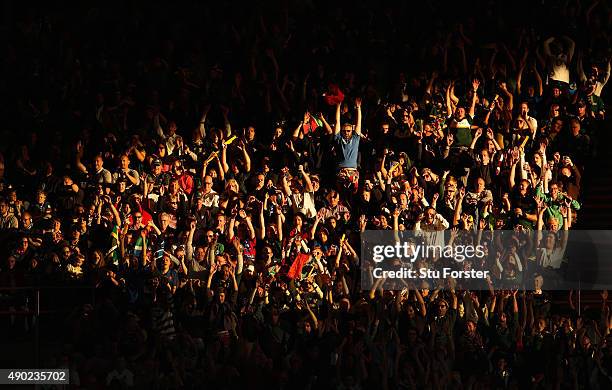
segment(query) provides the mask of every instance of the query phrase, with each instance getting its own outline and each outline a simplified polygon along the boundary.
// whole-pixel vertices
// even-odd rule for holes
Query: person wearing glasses
[[[203,206],[207,208],[219,208],[219,195],[213,188],[213,179],[209,174],[204,177],[203,185],[198,194],[198,198],[202,199]]]

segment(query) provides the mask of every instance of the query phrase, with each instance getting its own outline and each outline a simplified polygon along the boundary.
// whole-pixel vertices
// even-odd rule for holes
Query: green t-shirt
[[[455,139],[454,146],[463,146],[468,147],[471,145],[473,138],[471,127],[473,120],[468,114],[467,116],[457,123],[456,129],[455,127],[454,132]]]

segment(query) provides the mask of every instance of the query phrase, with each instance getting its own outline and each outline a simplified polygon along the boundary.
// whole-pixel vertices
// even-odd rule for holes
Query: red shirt
[[[192,176],[186,173],[185,173],[180,176],[176,177],[181,188],[187,195],[190,195],[193,190],[194,184]]]

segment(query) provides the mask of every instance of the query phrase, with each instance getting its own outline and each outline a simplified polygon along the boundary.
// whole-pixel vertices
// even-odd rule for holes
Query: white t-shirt
[[[565,55],[560,56],[560,57],[552,59],[552,69],[550,75],[550,77],[552,80],[564,82],[569,84],[570,80],[570,71],[567,65],[567,56]]]
[[[560,268],[564,258],[565,248],[561,247],[558,247],[550,251],[545,248],[538,248],[537,253],[537,264],[544,268],[549,267],[554,269],[558,269]]]
[[[213,207],[218,208],[219,206],[219,196],[217,192],[213,190],[206,194],[201,194],[203,201],[203,205],[206,207]]]
[[[304,214],[308,219],[316,217],[316,210],[314,202],[313,193],[307,192],[302,193],[292,193],[289,198],[289,202],[294,212],[300,212]]]

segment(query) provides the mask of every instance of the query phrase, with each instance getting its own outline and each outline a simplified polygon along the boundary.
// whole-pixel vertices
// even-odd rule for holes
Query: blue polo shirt
[[[337,168],[357,168],[358,155],[360,139],[361,137],[354,133],[348,143],[342,136],[340,132],[334,136],[334,142],[335,142],[339,152],[337,156]]]

